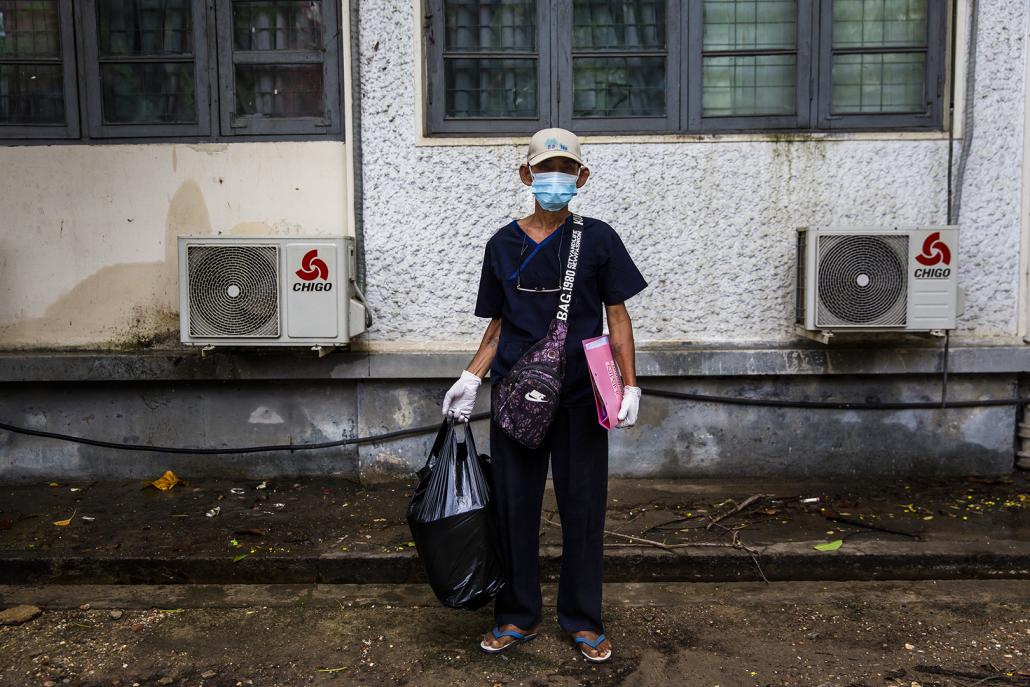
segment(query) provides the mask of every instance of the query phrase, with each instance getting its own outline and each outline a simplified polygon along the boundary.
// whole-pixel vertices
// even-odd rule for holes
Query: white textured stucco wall
[[[583,149],[594,175],[573,205],[580,213],[607,219],[622,236],[651,286],[628,303],[639,341],[780,340],[792,338],[794,227],[809,224],[905,225],[943,222],[946,218],[947,140],[898,140],[593,143]],[[378,319],[367,340],[374,347],[445,345],[475,346],[485,323],[472,315],[484,242],[500,225],[532,210],[531,196],[515,175],[524,148],[510,145],[470,146],[418,145],[415,30],[418,24],[412,2],[362,0],[360,26],[364,225],[369,297]],[[1022,0],[980,3],[971,149],[965,164],[960,222],[963,229],[959,254],[968,303],[959,333],[981,336],[1013,336],[1017,326],[1019,215],[1026,3]],[[956,144],[956,169],[962,145]]]
[[[293,143],[71,145],[0,147],[0,348],[133,346],[161,337],[178,342],[178,293],[176,236],[190,234],[263,235],[351,234],[346,196],[348,153],[343,141]]]

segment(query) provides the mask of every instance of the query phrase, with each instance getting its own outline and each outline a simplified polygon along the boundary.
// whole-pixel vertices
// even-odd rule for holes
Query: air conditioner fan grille
[[[187,247],[189,290],[189,323],[191,336],[202,337],[279,336],[279,309],[278,246],[264,246],[191,245]]]
[[[864,235],[819,235],[817,283],[818,293],[818,326],[904,326],[907,318],[907,296],[908,236]]]

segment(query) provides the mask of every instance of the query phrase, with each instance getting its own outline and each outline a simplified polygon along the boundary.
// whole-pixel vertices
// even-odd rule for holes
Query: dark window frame
[[[676,27],[680,26],[681,2],[666,2],[666,46],[664,51],[620,51],[609,49],[596,49],[588,51],[574,51],[572,31],[556,32],[558,87],[556,91],[559,104],[558,126],[585,133],[609,133],[614,131],[631,130],[650,133],[667,133],[675,131],[680,114],[680,89],[682,64],[680,35]],[[576,117],[573,112],[573,93],[571,87],[566,94],[559,91],[562,83],[573,84],[573,58],[580,55],[603,56],[640,55],[648,52],[655,54],[664,53],[666,62],[666,112],[665,116],[637,117]],[[557,3],[558,14],[555,26],[574,26],[574,1],[563,0]]]
[[[132,56],[113,58],[100,58],[99,53],[99,30],[95,0],[76,3],[79,32],[78,44],[85,86],[83,96],[86,128],[91,138],[101,139],[110,138],[209,136],[212,132],[211,99],[210,85],[213,72],[213,36],[206,29],[211,20],[206,0],[190,0],[192,13],[194,82],[197,119],[196,123],[106,123],[103,118],[101,69],[102,59],[121,63],[163,63],[187,60],[163,56]]]
[[[884,52],[924,52],[920,49],[893,49],[889,47],[834,51],[832,44],[832,9],[831,0],[819,0],[819,27],[816,33],[820,38],[818,65],[818,125],[821,130],[883,130],[938,129],[942,126],[944,93],[947,75],[945,66],[948,48],[948,3],[932,0],[927,1],[927,17],[926,76],[924,87],[926,110],[921,113],[868,113],[831,115],[832,83],[832,59],[834,52],[871,53]]]
[[[496,134],[501,127],[504,134],[525,134],[546,127],[548,121],[555,121],[556,115],[557,99],[550,96],[557,90],[551,88],[552,70],[551,60],[554,54],[553,35],[547,28],[555,20],[554,3],[537,1],[536,49],[532,52],[518,53],[511,51],[447,51],[444,0],[425,0],[427,12],[423,26],[423,39],[427,46],[440,46],[427,54],[430,58],[426,64],[427,82],[439,87],[427,90],[426,104],[429,121],[434,122],[431,130],[435,133],[464,134]],[[445,61],[449,56],[471,58],[524,57],[537,59],[537,94],[538,116],[502,118],[488,117],[462,118],[448,117],[445,112],[446,94],[444,87]]]
[[[495,135],[500,137],[529,133],[546,126],[559,126],[594,135],[699,135],[717,133],[798,133],[939,131],[943,130],[949,31],[954,31],[954,18],[950,17],[949,3],[929,0],[926,82],[927,111],[919,114],[869,114],[828,116],[832,89],[830,67],[832,56],[832,0],[798,0],[797,67],[796,111],[794,115],[702,116],[703,5],[697,0],[668,2],[670,20],[679,14],[677,22],[668,24],[667,113],[665,118],[585,118],[572,116],[572,31],[547,31],[537,40],[541,71],[547,62],[551,72],[540,74],[540,99],[551,99],[551,117],[528,123],[524,120],[495,117],[490,119],[446,118],[444,114],[443,44],[436,44],[435,36],[444,37],[444,0],[423,0],[424,19],[422,41],[425,70],[425,117],[422,127],[425,136]],[[548,27],[572,27],[572,0],[538,0],[538,13],[551,18]],[[679,52],[679,63],[674,71],[672,52]],[[675,72],[681,76],[675,84],[668,77]],[[663,120],[666,126],[655,126],[655,119]],[[675,102],[669,93],[678,90]],[[540,24],[538,34],[546,27]]]
[[[795,113],[791,115],[766,114],[762,115],[709,116],[703,115],[703,62],[706,55],[703,45],[703,2],[692,2],[682,27],[682,35],[687,35],[688,88],[684,89],[684,110],[688,113],[687,130],[691,133],[701,133],[747,131],[807,131],[811,131],[812,42],[814,29],[813,0],[797,0],[796,46],[794,51],[778,50],[747,50],[717,51],[721,55],[755,55],[782,54],[792,52],[796,53],[796,80]]]
[[[225,0],[192,0],[194,8],[199,4],[202,8],[203,22],[194,22],[195,46],[203,46],[203,71],[195,66],[198,107],[198,124],[104,124],[101,119],[101,99],[96,21],[96,0],[56,0],[60,11],[61,33],[67,125],[0,125],[0,146],[66,144],[207,143],[241,141],[291,141],[344,140],[344,88],[346,73],[343,18],[337,0],[322,0],[323,7],[328,7],[333,21],[322,24],[328,40],[323,54],[324,76],[323,85],[330,121],[328,126],[315,126],[311,118],[279,118],[267,122],[271,126],[223,127],[221,116],[224,82],[222,73],[233,74],[219,68],[223,53],[232,53],[232,43],[220,48],[218,44],[220,27],[216,4]],[[272,64],[287,64],[289,60],[273,59]],[[208,103],[203,107],[198,106],[202,97]],[[227,101],[231,112],[234,101]],[[202,41],[195,34],[200,30]],[[201,61],[198,53],[195,64]]]
[[[78,76],[76,72],[74,18],[72,0],[55,0],[58,13],[59,39],[61,47],[61,57],[65,119],[65,124],[0,124],[0,142],[9,139],[20,143],[30,139],[65,140],[80,138],[80,123],[78,93]],[[56,59],[32,58],[6,58],[0,59],[4,64],[54,62],[58,61]]]
[[[232,7],[233,0],[215,0],[217,45],[221,46],[218,53],[219,116],[222,136],[243,136],[284,134],[322,136],[342,133],[342,101],[341,30],[339,0],[321,0],[323,49],[319,58],[314,50],[236,51],[234,45]],[[236,89],[235,66],[239,64],[311,64],[322,63],[324,116],[318,117],[309,116],[283,117],[240,116],[236,114]]]

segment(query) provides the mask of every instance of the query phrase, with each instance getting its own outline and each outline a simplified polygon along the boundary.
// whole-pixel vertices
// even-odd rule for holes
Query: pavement
[[[1019,471],[1004,476],[906,480],[857,477],[811,480],[735,479],[661,480],[610,480],[605,543],[605,580],[613,583],[692,582],[996,579],[1030,579],[1030,473]],[[164,492],[144,482],[49,483],[0,486],[0,584],[419,584],[425,580],[404,515],[414,481],[365,486],[341,479],[281,479],[264,481],[193,480],[180,474],[181,482]],[[547,488],[541,531],[542,580],[556,581],[560,559],[560,521],[551,487]]]
[[[601,666],[585,663],[555,623],[554,585],[544,585],[544,620],[537,639],[499,655],[485,655],[476,648],[481,635],[493,625],[489,607],[472,612],[442,608],[423,585],[57,585],[0,587],[0,606],[31,602],[43,607],[42,615],[20,626],[0,627],[0,683],[6,687],[153,687],[163,685],[198,687],[334,685],[493,687],[649,686],[704,687],[1030,687],[1030,580],[952,580],[946,581],[667,583],[606,584],[604,625],[613,645],[613,660]]]

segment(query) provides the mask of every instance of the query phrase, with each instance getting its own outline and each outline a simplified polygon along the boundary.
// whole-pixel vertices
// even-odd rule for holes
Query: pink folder
[[[622,401],[624,384],[621,373],[613,356],[608,335],[582,340],[589,370],[600,424],[610,430],[618,424],[618,414]]]

